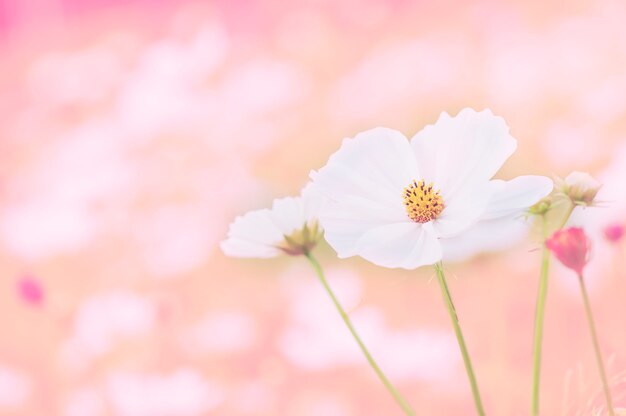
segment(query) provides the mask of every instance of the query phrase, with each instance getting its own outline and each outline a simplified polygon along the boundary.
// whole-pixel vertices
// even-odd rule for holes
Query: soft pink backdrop
[[[579,213],[575,219],[595,236],[595,253],[588,280],[617,405],[626,407],[626,348],[624,246],[602,240],[602,227],[626,222],[626,69],[626,3],[617,0],[559,1],[456,1],[180,2],[154,1],[0,0],[0,415],[126,416],[249,415],[342,416],[401,414],[365,362],[304,259],[244,260],[225,258],[217,246],[235,215],[270,204],[273,198],[298,192],[311,170],[320,167],[343,138],[381,124],[412,135],[444,110],[453,113],[466,106],[490,109],[507,120],[520,148],[498,176],[506,178],[521,174],[565,175],[574,169],[591,171],[606,183],[603,196],[610,208]],[[412,272],[380,269],[358,259],[339,261],[325,244],[319,250],[320,260],[372,352],[420,415],[472,415],[473,405],[456,343],[431,269]],[[539,268],[538,245],[529,240],[504,253],[485,254],[461,264],[449,265],[451,286],[489,415],[526,415],[530,405],[532,321]],[[555,265],[548,296],[541,404],[544,415],[589,415],[602,404],[599,381],[575,277]]]

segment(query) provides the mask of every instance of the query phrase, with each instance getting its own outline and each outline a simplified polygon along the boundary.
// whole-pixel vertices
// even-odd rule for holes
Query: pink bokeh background
[[[217,247],[235,215],[269,205],[273,198],[297,193],[311,170],[321,167],[343,138],[382,124],[412,135],[444,111],[455,113],[463,107],[489,108],[506,119],[520,147],[498,176],[506,179],[519,174],[565,175],[573,170],[590,171],[605,184],[600,195],[606,207],[577,212],[572,221],[586,227],[594,239],[594,255],[587,277],[616,404],[626,408],[626,278],[623,240],[607,241],[604,228],[626,224],[626,3],[617,0],[425,2],[371,0],[331,2],[234,1],[0,0],[0,415],[127,416],[259,415],[320,416],[394,415],[400,413],[365,361],[304,259],[242,260],[226,258]],[[380,364],[420,415],[473,415],[473,403],[456,342],[431,269],[411,272],[378,268],[359,259],[340,260],[323,244],[317,254],[353,321]],[[449,264],[450,285],[474,364],[488,415],[527,415],[530,409],[532,329],[540,257],[537,243],[528,238],[502,253],[486,253],[462,263]],[[602,409],[601,389],[575,277],[554,263],[548,298],[543,356],[542,409],[543,415],[589,415]]]

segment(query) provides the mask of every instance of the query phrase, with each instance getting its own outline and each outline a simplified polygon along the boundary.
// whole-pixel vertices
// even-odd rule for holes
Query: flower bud
[[[564,179],[558,179],[556,182],[556,190],[570,198],[574,204],[588,206],[592,205],[596,196],[602,185],[590,175],[586,173],[576,171],[571,173]]]
[[[582,275],[583,270],[589,259],[590,254],[591,244],[583,229],[579,227],[571,227],[569,228],[556,231],[545,243],[547,247],[557,258],[563,265],[575,271],[578,275]]]
[[[550,210],[552,203],[552,199],[550,194],[537,202],[528,209],[529,214],[534,215],[543,215]]]
[[[614,223],[607,226],[603,229],[603,233],[606,240],[612,243],[616,243],[620,241],[624,235],[625,230],[623,224],[618,223]]]

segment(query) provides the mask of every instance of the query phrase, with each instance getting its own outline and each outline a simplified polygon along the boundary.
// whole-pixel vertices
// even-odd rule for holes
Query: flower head
[[[583,229],[579,227],[572,227],[556,231],[546,242],[547,247],[557,258],[563,265],[575,271],[577,274],[582,275],[583,270],[589,259],[591,246],[591,242],[586,235]]]
[[[230,226],[227,239],[221,243],[221,248],[226,255],[236,257],[269,258],[282,254],[295,255],[305,254],[311,251],[320,239],[322,232],[317,219],[317,214],[323,201],[322,197],[316,193],[312,187],[306,186],[299,197],[288,197],[274,200],[271,209],[263,209],[249,212],[236,218]]]
[[[612,243],[616,243],[620,241],[624,235],[625,230],[623,224],[618,223],[614,223],[604,227],[603,232],[604,236],[606,240]]]
[[[565,179],[557,179],[556,184],[556,189],[558,193],[567,196],[574,204],[588,206],[592,205],[596,196],[602,185],[588,173],[574,171],[568,175]]]
[[[44,302],[45,296],[44,291],[40,283],[37,279],[27,276],[25,276],[20,278],[17,282],[17,289],[19,297],[25,302],[33,306],[40,306]]]
[[[345,139],[341,147],[319,171],[311,173],[314,185],[328,199],[325,207],[320,213],[320,221],[325,231],[325,238],[342,258],[358,255],[380,266],[411,269],[436,262],[446,255],[448,243],[463,248],[464,255],[473,250],[472,241],[465,241],[470,233],[483,238],[481,224],[510,220],[550,193],[553,187],[551,179],[537,176],[522,176],[509,181],[491,179],[516,148],[516,140],[509,135],[506,123],[488,110],[480,112],[465,108],[455,118],[443,112],[435,125],[427,126],[409,141],[400,132],[382,127],[361,133],[352,139]]]

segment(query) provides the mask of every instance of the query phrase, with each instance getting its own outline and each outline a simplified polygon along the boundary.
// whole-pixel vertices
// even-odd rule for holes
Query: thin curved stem
[[[329,295],[343,320],[365,356],[370,365],[384,385],[407,416],[415,416],[415,412],[391,383],[370,354],[367,348],[357,333],[348,316],[330,287],[325,277],[320,265],[314,257],[309,253],[305,254],[315,270],[320,281]]]
[[[534,330],[533,359],[533,376],[532,399],[532,415],[537,416],[539,412],[540,373],[541,365],[542,342],[543,332],[543,326],[548,285],[548,277],[550,253],[544,243],[542,251],[541,271],[536,306]]]
[[[597,363],[601,378],[609,415],[614,416],[614,413],[611,395],[609,385],[606,374],[602,356],[599,344],[595,325],[587,292],[585,284],[582,275],[578,275],[579,281],[584,303],[586,315],[590,329]]]
[[[548,286],[548,281],[550,253],[544,242],[548,237],[548,225],[545,215],[541,218],[542,224],[542,255],[540,277],[536,305],[534,328],[533,347],[533,370],[532,401],[531,414],[535,416],[539,415],[539,404],[541,361],[542,349],[543,327]],[[558,229],[564,228],[576,205],[570,204],[558,228]]]
[[[475,375],[473,370],[471,361],[465,342],[460,326],[458,318],[445,277],[442,264],[440,263],[436,263],[435,268],[442,292],[443,297],[454,328],[456,336],[462,355],[465,367],[469,380],[477,412],[478,415],[483,416],[485,414],[481,399],[479,390]]]

